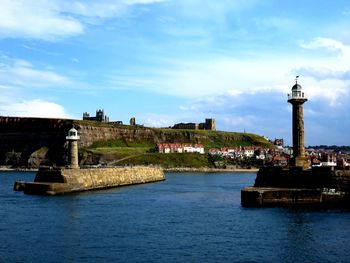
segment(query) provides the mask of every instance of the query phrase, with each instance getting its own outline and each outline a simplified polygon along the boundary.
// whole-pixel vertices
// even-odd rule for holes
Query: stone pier
[[[34,182],[15,182],[14,187],[14,191],[22,191],[27,194],[34,194],[51,195],[62,194],[81,191],[96,190],[121,186],[156,182],[166,180],[162,168],[137,166],[133,167],[83,169],[49,168],[41,167],[37,173]]]

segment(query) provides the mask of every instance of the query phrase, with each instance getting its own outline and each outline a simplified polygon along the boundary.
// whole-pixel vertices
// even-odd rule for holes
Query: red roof
[[[273,159],[273,161],[287,161],[287,158],[282,156],[274,156]]]

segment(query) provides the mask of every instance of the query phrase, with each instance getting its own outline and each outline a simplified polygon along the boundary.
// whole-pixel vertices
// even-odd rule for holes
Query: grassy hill
[[[135,137],[134,140],[116,139],[95,142],[92,145],[81,150],[83,162],[87,164],[106,163],[110,165],[148,165],[152,164],[164,167],[210,167],[214,164],[208,159],[208,154],[203,155],[192,153],[180,153],[163,154],[155,153],[155,148],[156,144],[154,138],[141,138]],[[152,128],[155,138],[158,138],[158,142],[181,143],[200,143],[204,145],[206,152],[209,148],[220,147],[251,146],[256,146],[271,147],[272,145],[264,138],[258,135],[247,133],[195,130],[184,130],[158,129]]]
[[[122,125],[89,121],[61,119],[35,118],[9,117],[0,116],[0,165],[4,165],[16,167],[37,167],[41,165],[66,165],[68,159],[66,137],[68,131],[73,125],[78,131],[81,139],[78,141],[80,156],[83,164],[113,163],[118,164],[160,164],[164,166],[191,166],[196,167],[210,164],[206,156],[185,154],[179,155],[175,154],[165,155],[154,153],[156,143],[198,143],[203,144],[206,150],[213,147],[244,146],[255,145],[270,146],[269,142],[262,137],[254,134],[244,133],[198,130],[180,130],[151,128],[140,126]]]

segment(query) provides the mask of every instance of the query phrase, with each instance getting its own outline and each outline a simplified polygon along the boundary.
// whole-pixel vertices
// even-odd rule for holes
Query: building
[[[213,118],[207,118],[209,119],[205,119],[205,130],[216,130],[216,120]]]
[[[203,154],[205,153],[204,148],[205,147],[201,144],[197,144],[191,145],[193,144],[177,143],[160,143],[162,144],[157,144],[156,149],[157,152],[160,153],[196,153]]]
[[[110,122],[107,123],[111,124],[118,125],[123,125],[123,121],[114,121]]]
[[[274,156],[272,159],[272,164],[273,166],[277,166],[284,167],[288,165],[288,159],[286,157],[282,156]]]
[[[273,141],[273,144],[277,146],[281,146],[284,147],[284,139],[283,138],[279,139],[274,138],[276,139]]]
[[[171,128],[174,129],[182,129],[201,130],[216,130],[216,123],[215,119],[211,118],[205,119],[205,122],[203,123],[180,123],[176,124]]]
[[[100,110],[96,110],[96,116],[92,117],[91,117],[89,113],[85,112],[83,114],[83,120],[87,120],[101,122],[109,122],[109,117],[108,117],[104,114],[104,110],[98,109]]]
[[[173,129],[186,129],[197,130],[199,129],[199,125],[196,123],[177,123],[179,124],[175,124],[172,128]]]
[[[134,117],[130,118],[130,123],[129,121],[130,125],[131,126],[135,126],[136,124],[136,119],[137,118]]]

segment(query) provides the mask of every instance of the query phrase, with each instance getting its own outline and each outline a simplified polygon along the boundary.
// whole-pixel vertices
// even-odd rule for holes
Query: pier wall
[[[250,187],[245,187],[241,192],[241,202],[243,206],[248,207],[298,206],[323,207],[327,208],[334,207],[350,207],[350,170],[335,170],[331,167],[315,167],[312,169],[304,170],[301,168],[264,167],[259,170],[254,186]]]
[[[278,188],[246,187],[241,190],[241,204],[245,207],[302,207],[325,208],[350,208],[350,193],[337,191],[325,191],[321,189],[289,188]]]
[[[350,170],[335,170],[331,167],[314,167],[308,170],[304,170],[300,168],[265,167],[264,167],[258,171],[254,186],[255,187],[265,187],[288,188],[310,188],[312,189],[331,188],[335,189],[339,191],[343,191],[350,192]]]
[[[20,191],[30,194],[46,194],[50,195],[61,194],[72,192],[94,190],[109,188],[127,185],[141,184],[165,180],[165,177],[162,169],[155,167],[138,167],[103,168],[89,169],[72,169],[58,168],[54,169],[44,168],[40,168],[33,183],[17,182],[15,184],[14,189]]]

